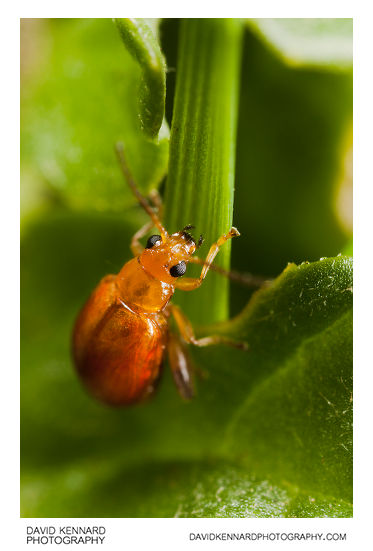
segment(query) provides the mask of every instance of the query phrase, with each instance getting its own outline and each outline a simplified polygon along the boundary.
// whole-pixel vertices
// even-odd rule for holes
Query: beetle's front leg
[[[136,232],[133,236],[131,240],[130,248],[133,255],[135,256],[139,256],[144,251],[144,247],[140,241],[141,238],[145,236],[148,231],[153,227],[153,222],[151,221],[149,222],[148,222]]]
[[[140,239],[146,235],[151,229],[154,225],[153,221],[148,222],[135,233],[131,240],[130,248],[133,255],[136,256],[140,255],[143,251],[144,247],[140,241]],[[156,208],[157,214],[161,220],[162,206],[162,201],[160,196],[157,190],[152,190],[149,195],[149,197]]]
[[[222,235],[217,241],[218,242],[212,244],[203,265],[199,278],[184,278],[179,280],[174,283],[175,287],[181,290],[189,291],[193,290],[197,288],[201,285],[221,246],[227,241],[232,238],[240,235],[238,231],[235,227],[232,227],[230,231],[226,234]]]

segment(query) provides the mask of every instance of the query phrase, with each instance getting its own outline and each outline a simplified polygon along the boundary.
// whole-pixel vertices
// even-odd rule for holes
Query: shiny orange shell
[[[105,277],[94,291],[80,313],[75,325],[73,335],[73,352],[76,368],[85,385],[96,398],[108,404],[115,406],[127,405],[141,401],[151,394],[159,377],[167,341],[167,318],[163,312],[145,313],[133,310],[121,299],[116,282],[118,276],[109,275]]]

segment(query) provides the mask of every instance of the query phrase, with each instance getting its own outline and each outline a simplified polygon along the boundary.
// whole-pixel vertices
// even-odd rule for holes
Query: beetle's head
[[[200,236],[198,242],[187,232],[194,227],[189,225],[179,232],[167,236],[164,241],[160,235],[153,235],[149,238],[145,249],[140,256],[140,262],[147,272],[157,279],[171,285],[175,283],[175,280],[185,274],[187,263],[190,257],[201,245],[204,237]]]

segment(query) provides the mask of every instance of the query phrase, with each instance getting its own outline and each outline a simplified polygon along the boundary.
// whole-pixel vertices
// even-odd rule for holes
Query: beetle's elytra
[[[240,234],[235,227],[223,235],[211,246],[198,278],[182,278],[188,262],[197,260],[193,255],[202,242],[202,236],[197,243],[188,232],[193,226],[188,226],[171,235],[166,232],[156,211],[140,193],[133,181],[126,164],[122,145],[117,145],[117,153],[123,173],[139,202],[150,217],[150,221],[133,236],[130,248],[135,257],[125,264],[118,274],[104,277],[92,294],[78,316],[73,333],[73,357],[78,374],[87,388],[97,399],[114,406],[123,406],[143,401],[153,393],[160,374],[166,351],[176,385],[182,397],[189,400],[193,395],[192,371],[185,344],[189,343],[200,346],[224,343],[240,348],[245,348],[245,343],[237,342],[222,336],[211,336],[196,340],[191,324],[179,308],[170,302],[176,288],[190,292],[201,285],[219,249],[228,240]],[[149,237],[145,249],[139,241],[154,225],[160,233]],[[169,320],[172,315],[180,334],[170,331]],[[153,202],[159,211],[159,199],[153,193]]]

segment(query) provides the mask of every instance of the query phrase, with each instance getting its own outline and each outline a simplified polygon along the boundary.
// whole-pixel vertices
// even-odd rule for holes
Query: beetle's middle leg
[[[171,304],[168,307],[173,316],[182,337],[186,342],[201,347],[220,344],[228,345],[238,349],[247,350],[249,345],[245,342],[239,341],[220,335],[214,335],[198,339],[195,336],[191,322],[177,305]]]
[[[208,269],[214,271],[223,276],[246,287],[253,288],[266,287],[270,286],[273,280],[267,277],[260,276],[249,273],[243,273],[232,270],[226,270],[217,265],[211,264]],[[188,262],[201,265],[206,265],[206,261],[198,256],[193,256],[188,259]]]

